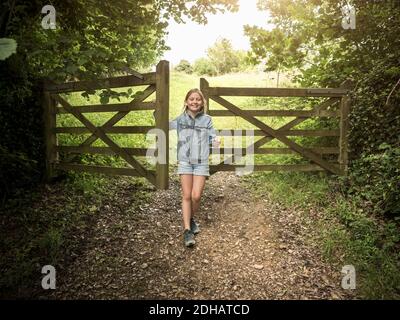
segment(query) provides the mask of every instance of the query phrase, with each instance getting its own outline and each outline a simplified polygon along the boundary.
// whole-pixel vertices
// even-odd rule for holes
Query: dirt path
[[[238,177],[231,173],[221,172],[212,176],[207,182],[198,217],[201,231],[196,237],[196,245],[192,250],[183,247],[180,204],[180,187],[177,176],[172,177],[169,191],[154,191],[152,198],[134,212],[129,208],[129,202],[104,203],[93,231],[85,240],[86,247],[65,270],[61,265],[57,271],[57,289],[52,292],[50,297],[60,299],[267,299],[340,299],[351,298],[341,287],[341,273],[323,262],[316,248],[305,240],[311,228],[298,209],[284,212],[282,208],[266,199],[256,199],[241,185]],[[130,199],[132,193],[128,185],[122,184],[118,198]]]

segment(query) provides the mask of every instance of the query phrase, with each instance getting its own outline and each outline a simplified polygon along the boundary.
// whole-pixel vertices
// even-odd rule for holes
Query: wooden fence
[[[238,150],[240,155],[257,154],[298,154],[309,160],[310,164],[254,164],[254,171],[307,171],[324,170],[339,175],[346,174],[348,161],[348,141],[347,137],[349,121],[350,98],[348,94],[350,82],[346,81],[338,88],[315,89],[299,88],[249,88],[227,87],[210,87],[206,79],[200,78],[200,88],[206,97],[208,107],[210,99],[222,106],[227,110],[205,110],[209,115],[215,117],[239,116],[255,126],[254,135],[263,137],[254,143],[240,150],[228,149],[229,153],[236,153]],[[312,110],[243,110],[221,96],[293,97],[326,97],[327,99]],[[296,130],[292,128],[312,117],[340,117],[340,127],[336,130]],[[288,136],[339,136],[338,147],[328,147],[306,148],[289,139]],[[256,118],[256,116],[264,116],[269,117],[278,116],[297,117],[276,130]],[[242,165],[231,164],[234,156],[228,158],[216,165],[210,165],[210,174],[220,171],[233,171]],[[289,148],[260,148],[271,140],[276,139],[285,144]],[[323,159],[323,154],[338,154],[338,162],[334,163]],[[234,129],[218,129],[224,134],[233,136]],[[328,110],[331,105],[339,104],[338,110]],[[217,154],[227,151],[221,148]]]
[[[57,84],[46,83],[44,87],[43,100],[46,144],[46,180],[52,179],[56,170],[70,170],[117,175],[139,176],[144,177],[159,189],[168,189],[168,152],[169,148],[168,142],[169,86],[169,61],[159,61],[155,72],[141,74],[136,72],[132,75],[91,81],[82,81]],[[118,146],[106,133],[133,134],[145,134],[152,128],[162,129],[167,136],[165,149],[167,163],[157,163],[155,170],[147,170],[134,156],[146,156],[147,148],[125,148]],[[65,93],[92,90],[137,86],[143,86],[147,85],[146,89],[128,103],[73,106],[59,94]],[[71,163],[71,157],[66,157],[64,161],[60,161],[59,152],[70,154],[81,154],[86,153],[93,154],[118,155],[127,162],[128,167],[118,167],[97,166]],[[138,110],[156,110],[155,117],[155,126],[114,126],[129,113]],[[85,141],[78,146],[72,146],[58,145],[57,133],[69,133],[73,134],[88,133],[92,134]],[[71,114],[82,123],[83,127],[56,127],[56,115],[63,113]],[[97,113],[100,112],[118,112],[100,127],[95,125],[85,117],[84,113]],[[102,140],[108,147],[95,147],[91,145],[98,139]],[[149,102],[143,101],[155,92],[157,100]],[[158,150],[150,150],[156,154]]]

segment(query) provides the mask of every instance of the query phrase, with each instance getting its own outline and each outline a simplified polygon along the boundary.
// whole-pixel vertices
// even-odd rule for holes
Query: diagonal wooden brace
[[[244,156],[254,148],[254,152],[256,151],[265,144],[275,139],[274,137],[265,136],[247,147],[243,156]],[[298,117],[277,129],[277,131],[282,131],[289,130],[299,124],[308,119],[306,118]],[[325,110],[331,105],[339,101],[339,98],[334,97],[327,100],[316,106],[313,111],[317,112]],[[217,171],[223,166],[226,161],[233,161],[234,155],[229,158],[221,162],[216,166],[214,170]]]
[[[212,96],[211,99],[222,105],[232,112],[243,118],[257,127],[269,135],[282,142],[295,151],[306,158],[319,165],[323,168],[335,174],[341,175],[340,169],[329,163],[313,152],[306,149],[289,139],[285,136],[280,133],[279,130],[275,130],[254,117],[247,112],[237,107],[228,101],[218,96]]]
[[[117,113],[101,126],[101,128],[106,128],[111,127],[114,125],[127,115],[130,111],[121,111]],[[151,95],[156,89],[154,85],[149,85],[142,94],[131,101],[130,104],[133,104],[141,102]],[[97,136],[93,135],[89,137],[79,146],[89,146],[97,140]]]
[[[73,108],[69,103],[59,96],[58,94],[53,95],[54,99],[64,107],[67,111],[73,115],[86,127],[87,127],[96,138],[99,138],[109,146],[113,151],[124,159],[124,160],[138,171],[138,173],[147,178],[153,184],[155,184],[155,176],[151,173],[146,170],[139,162],[128,154],[125,150],[121,148],[111,139],[107,136],[101,127],[97,127],[90,122],[83,114]]]
[[[101,126],[102,129],[111,127],[117,123],[127,115],[130,111],[120,111],[117,113]],[[131,101],[130,104],[135,104],[141,102],[151,95],[156,89],[154,85],[149,85],[143,92],[142,94]],[[89,146],[93,144],[98,138],[95,134],[93,134],[90,136],[78,146],[82,147]],[[75,155],[70,156],[65,160],[69,162],[74,160]]]

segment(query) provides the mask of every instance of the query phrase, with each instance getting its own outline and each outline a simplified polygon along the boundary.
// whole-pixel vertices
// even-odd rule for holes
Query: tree
[[[268,9],[272,18],[268,21],[276,26],[270,31],[248,26],[244,29],[250,38],[254,62],[266,58],[271,66],[276,68],[284,62],[286,68],[296,68],[299,72],[295,79],[302,87],[336,87],[347,78],[353,79],[356,85],[351,94],[352,102],[350,118],[349,146],[350,170],[348,186],[358,194],[379,204],[382,212],[399,214],[398,201],[398,192],[392,189],[393,184],[397,190],[400,179],[400,172],[391,166],[397,164],[400,151],[400,92],[397,85],[400,78],[400,1],[354,0],[350,1],[333,0],[258,0],[259,9]],[[343,23],[344,15],[342,10],[349,2],[355,9],[355,29],[345,28]]]
[[[40,103],[41,99],[41,82],[45,77],[57,82],[100,78],[122,74],[131,69],[143,69],[153,65],[166,49],[165,39],[169,19],[173,18],[180,23],[186,17],[200,23],[207,23],[206,14],[229,10],[237,10],[237,0],[194,0],[190,1],[170,0],[118,0],[114,1],[74,0],[67,1],[55,0],[51,2],[56,11],[56,29],[44,29],[41,24],[44,15],[40,11],[49,2],[40,0],[24,1],[9,0],[0,2],[0,38],[7,38],[15,40],[17,44],[16,52],[0,63],[0,119],[2,123],[0,130],[0,160],[1,180],[7,182],[9,191],[15,186],[30,182],[36,181],[43,164],[42,112]],[[24,168],[28,163],[38,174],[34,177]],[[1,183],[0,191],[2,195],[5,188]],[[112,94],[105,90],[104,97]],[[22,178],[20,172],[27,172]]]
[[[175,68],[176,71],[184,72],[188,74],[189,74],[193,73],[193,69],[189,61],[183,59],[182,61],[181,59],[179,63]]]
[[[299,50],[299,46],[301,43],[300,39],[296,37],[288,37],[281,29],[274,29],[271,31],[263,30],[262,28],[256,27],[245,26],[244,30],[246,35],[250,37],[252,52],[250,53],[251,61],[256,64],[264,61],[266,66],[265,71],[277,71],[277,88],[279,85],[279,78],[281,70],[289,70],[298,64],[304,58],[304,53]]]
[[[212,65],[214,65],[216,69],[218,74],[225,74],[231,72],[240,65],[240,61],[239,57],[237,53],[233,48],[231,42],[227,39],[223,38],[217,41],[216,41],[214,45],[207,50],[207,55]]]
[[[202,58],[197,59],[194,63],[194,68],[193,66],[194,72],[195,72],[199,75],[203,75],[214,76],[218,74],[218,72],[215,66],[211,61],[210,59],[202,57],[204,58]]]
[[[249,57],[249,55],[248,51],[244,50],[237,50],[235,51],[239,61],[239,65],[236,70],[235,68],[233,71],[235,72],[236,71],[240,72],[243,71],[247,71],[250,69],[254,69],[254,67]]]
[[[395,1],[383,1],[378,3],[373,0],[356,0],[350,1],[356,10],[356,29],[346,29],[342,27],[343,14],[342,10],[349,1],[325,0],[259,0],[258,5],[259,9],[269,11],[271,16],[269,23],[275,24],[275,28],[271,31],[264,30],[256,27],[246,26],[245,31],[251,42],[253,61],[258,61],[266,58],[271,61],[271,66],[276,66],[284,60],[287,68],[299,68],[303,72],[298,79],[303,85],[337,85],[347,78],[361,76],[370,70],[371,64],[391,54],[400,52],[400,41],[397,35],[400,30],[400,3]]]
[[[124,67],[135,69],[154,64],[156,60],[167,48],[165,44],[166,29],[170,18],[180,21],[186,16],[200,23],[207,23],[206,13],[220,11],[225,9],[232,10],[237,10],[237,0],[214,0],[205,2],[200,0],[183,2],[176,0],[172,1],[162,0],[129,0],[108,2],[96,1],[72,0],[74,1],[53,1],[52,5],[56,8],[56,30],[43,29],[40,22],[43,17],[41,10],[46,3],[42,1],[34,1],[19,3],[15,1],[3,2],[1,6],[0,27],[0,37],[9,37],[18,41],[19,54],[23,57],[24,69],[28,67],[29,71],[39,76],[43,76],[60,81],[75,78],[79,79],[108,76],[116,73],[123,72]]]

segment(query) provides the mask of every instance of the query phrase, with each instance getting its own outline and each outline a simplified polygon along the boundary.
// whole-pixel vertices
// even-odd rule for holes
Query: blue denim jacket
[[[197,113],[194,119],[186,110],[182,114],[175,119],[169,122],[169,129],[177,129],[178,140],[177,153],[178,161],[191,163],[195,164],[200,163],[208,163],[209,151],[210,146],[216,138],[216,133],[213,127],[212,118],[203,112]]]

